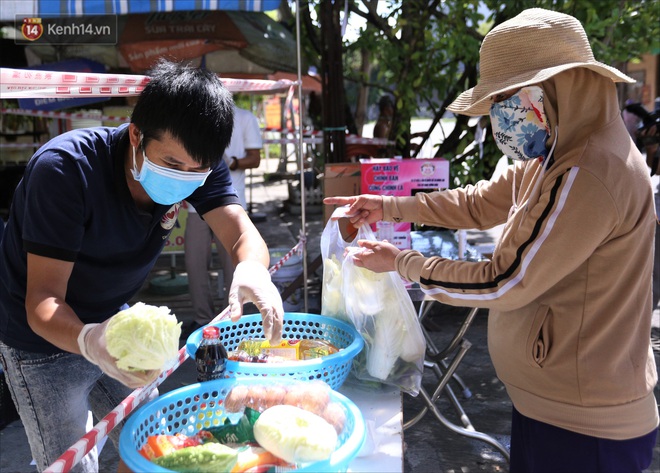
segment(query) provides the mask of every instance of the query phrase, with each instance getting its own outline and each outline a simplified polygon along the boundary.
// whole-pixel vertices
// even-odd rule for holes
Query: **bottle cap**
[[[203,337],[204,339],[215,338],[219,338],[219,331],[218,327],[212,326],[208,326],[203,329]]]

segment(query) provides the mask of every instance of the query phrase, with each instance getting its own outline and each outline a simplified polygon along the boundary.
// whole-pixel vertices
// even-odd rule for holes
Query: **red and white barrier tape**
[[[116,74],[82,73],[0,68],[0,98],[43,98],[79,96],[77,97],[121,96],[138,95],[149,81],[148,76],[138,75]]]
[[[53,98],[78,97],[129,96],[138,95],[150,80],[149,76],[139,75],[45,71],[7,68],[0,68],[0,98]],[[290,90],[298,82],[285,79],[276,81],[220,78],[230,92],[270,92]]]
[[[269,273],[272,275],[282,267],[286,261],[290,259],[294,254],[301,251],[302,247],[305,243],[305,238],[302,234],[301,237],[297,244],[286,254],[274,265],[269,269]]]
[[[86,454],[117,425],[131,413],[149,394],[152,390],[158,386],[189,357],[185,345],[179,350],[178,357],[169,368],[163,371],[155,381],[144,387],[136,389],[80,439],[68,449],[43,472],[45,473],[66,473],[75,465],[79,463]],[[271,275],[280,269],[293,254],[299,251],[306,241],[305,235],[301,233],[299,242],[274,265],[268,270]],[[223,320],[229,316],[229,306],[214,318],[212,322]]]
[[[177,360],[168,369],[164,370],[156,380],[150,384],[144,387],[136,389],[80,439],[68,449],[54,462],[43,473],[60,473],[67,472],[75,465],[102,439],[143,401],[151,392],[155,388],[159,385],[188,358],[185,345],[179,351]]]

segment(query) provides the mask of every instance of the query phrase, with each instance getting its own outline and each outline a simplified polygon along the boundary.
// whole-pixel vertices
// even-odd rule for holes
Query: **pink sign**
[[[449,162],[441,158],[435,159],[377,159],[361,160],[361,192],[371,194],[394,196],[411,196],[419,192],[429,192],[449,188]],[[374,227],[380,240],[387,240],[401,249],[411,249],[411,240],[410,235],[411,223],[378,222]]]

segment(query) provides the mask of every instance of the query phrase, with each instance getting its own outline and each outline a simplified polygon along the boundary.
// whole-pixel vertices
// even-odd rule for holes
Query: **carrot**
[[[180,434],[174,436],[166,435],[155,435],[147,437],[147,441],[139,451],[142,456],[149,460],[166,455],[186,446],[190,443],[187,437]]]

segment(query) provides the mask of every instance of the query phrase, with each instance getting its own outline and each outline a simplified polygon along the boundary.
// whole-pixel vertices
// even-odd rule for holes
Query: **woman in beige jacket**
[[[470,262],[423,256],[415,250],[400,250],[385,242],[359,242],[365,251],[357,257],[357,264],[378,272],[395,270],[409,281],[419,282],[427,294],[450,305],[490,308],[488,331],[490,353],[499,378],[504,382],[514,405],[511,448],[511,472],[641,471],[649,466],[657,434],[658,408],[653,392],[658,376],[650,343],[651,313],[651,283],[655,213],[648,171],[621,118],[614,81],[633,82],[628,76],[595,60],[581,24],[571,16],[541,9],[529,9],[493,29],[484,40],[480,53],[480,84],[460,95],[448,109],[456,113],[477,116],[489,114],[496,144],[516,163],[497,179],[462,188],[408,197],[370,196],[327,198],[326,204],[350,205],[351,222],[358,225],[382,220],[415,222],[458,229],[487,228],[506,223],[490,261]]]

